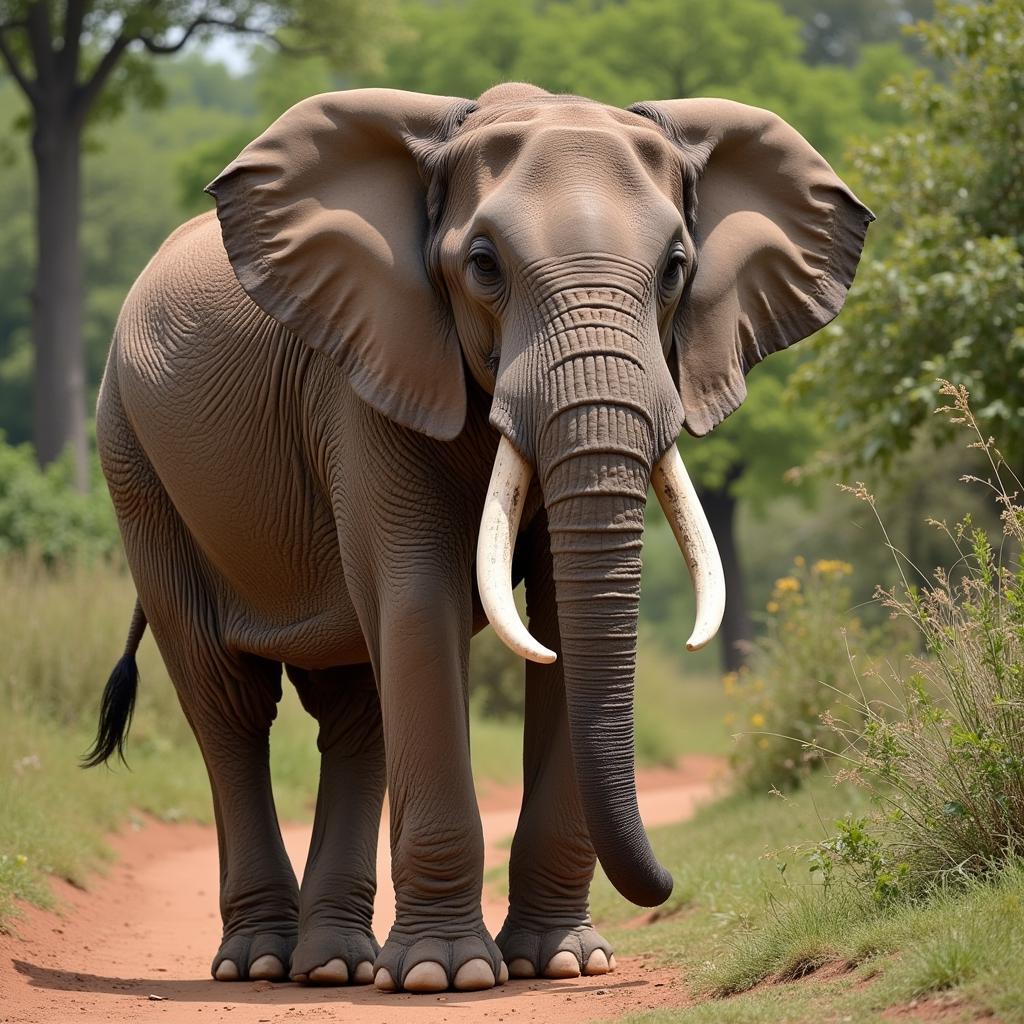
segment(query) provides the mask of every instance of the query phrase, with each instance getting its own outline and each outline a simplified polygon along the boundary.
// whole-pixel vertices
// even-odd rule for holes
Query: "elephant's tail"
[[[93,767],[105,762],[115,753],[124,764],[124,744],[131,723],[136,699],[139,675],[136,659],[136,654],[147,625],[147,619],[140,603],[137,598],[129,630],[124,653],[114,668],[108,680],[102,696],[96,740],[90,750],[83,757],[81,763],[83,768]]]

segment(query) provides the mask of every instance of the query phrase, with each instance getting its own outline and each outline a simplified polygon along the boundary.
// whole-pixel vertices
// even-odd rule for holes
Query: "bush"
[[[955,548],[954,568],[936,570],[930,579],[903,575],[900,586],[878,592],[877,597],[895,618],[911,624],[920,634],[923,653],[911,657],[905,678],[895,669],[888,680],[890,699],[852,701],[849,708],[864,724],[856,730],[833,723],[836,734],[849,741],[850,766],[839,773],[870,788],[879,812],[869,819],[842,823],[839,833],[815,850],[826,876],[839,864],[848,868],[882,900],[984,875],[1024,853],[1024,569],[1019,558],[1024,539],[1024,509],[1017,502],[1021,485],[972,414],[966,389],[941,381],[940,393],[953,402],[940,410],[973,435],[970,447],[982,451],[988,461],[989,479],[965,478],[988,486],[1001,511],[1003,535],[998,546],[966,516],[952,528],[935,522]],[[861,484],[854,493],[874,509],[874,499]],[[899,553],[893,550],[902,573],[911,573]]]
[[[80,559],[90,560],[113,555],[121,546],[114,514],[106,488],[96,466],[93,474],[94,484],[88,493],[79,493],[72,488],[70,462],[66,457],[41,470],[37,465],[30,445],[7,445],[0,432],[0,555],[31,552],[41,557],[47,564]]]
[[[491,629],[486,629],[473,638],[471,647],[469,679],[475,707],[482,716],[487,718],[519,720],[523,719],[525,686],[523,660],[511,652]]]
[[[863,640],[863,628],[857,619],[846,622],[851,599],[847,580],[853,568],[843,561],[822,560],[808,566],[803,556],[795,559],[792,574],[777,580],[766,610],[764,633],[754,642],[747,667],[724,677],[723,683],[732,706],[725,723],[746,730],[737,734],[731,760],[738,781],[745,789],[756,792],[794,790],[821,762],[824,752],[840,749],[846,742],[822,717],[835,705],[844,684],[851,682],[849,640]]]

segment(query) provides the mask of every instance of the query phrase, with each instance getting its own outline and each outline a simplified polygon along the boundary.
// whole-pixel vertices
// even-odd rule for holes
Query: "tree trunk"
[[[88,485],[88,455],[86,431],[86,373],[82,326],[81,255],[79,251],[81,131],[67,104],[62,102],[49,111],[37,110],[32,146],[36,173],[37,225],[37,264],[32,299],[32,326],[34,350],[34,436],[37,459],[43,467],[61,455],[70,444],[72,449],[75,486],[84,491]]]
[[[722,560],[727,596],[724,616],[720,632],[722,669],[726,672],[737,671],[745,663],[753,632],[745,589],[745,581],[735,531],[737,501],[732,492],[732,485],[743,470],[730,473],[723,486],[717,489],[701,489],[699,496],[714,535]]]

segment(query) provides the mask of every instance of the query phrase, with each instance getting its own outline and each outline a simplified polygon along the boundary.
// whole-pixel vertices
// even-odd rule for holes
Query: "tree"
[[[219,138],[245,124],[248,133],[244,142],[253,136],[251,83],[232,77],[223,67],[209,64],[196,55],[186,55],[157,64],[158,84],[167,97],[159,111],[132,107],[91,133],[83,150],[80,242],[83,292],[82,329],[89,402],[103,372],[115,320],[129,286],[163,240],[187,213],[178,202],[177,155],[210,139]],[[0,184],[0,427],[11,441],[18,444],[32,440],[32,361],[30,292],[33,258],[33,178],[30,155],[16,133],[9,137]],[[0,125],[28,116],[24,98],[11,82],[0,82]],[[202,188],[223,165],[223,160],[193,191],[203,199]]]
[[[178,53],[191,40],[220,31],[320,47],[340,60],[356,56],[356,42],[372,39],[380,5],[371,10],[366,0],[39,0],[0,0],[0,60],[28,102],[35,185],[35,274],[32,288],[33,428],[37,459],[47,465],[69,445],[73,448],[76,484],[83,489],[87,483],[86,374],[82,337],[82,274],[80,245],[82,144],[88,123],[122,109],[130,96],[154,103],[160,98],[156,79],[145,57]]]
[[[1024,65],[1024,9],[1017,0],[994,0],[970,5],[939,4],[936,21],[916,29],[929,56],[943,65],[944,78],[923,70],[898,85],[908,116],[908,125],[854,151],[853,164],[861,195],[879,215],[876,229],[844,315],[820,337],[821,358],[805,365],[798,382],[804,393],[818,389],[828,397],[821,406],[829,437],[822,463],[845,470],[872,465],[876,478],[903,453],[943,444],[949,437],[948,422],[932,415],[936,405],[935,378],[943,377],[970,388],[974,409],[1019,471],[1024,459],[1024,151]]]

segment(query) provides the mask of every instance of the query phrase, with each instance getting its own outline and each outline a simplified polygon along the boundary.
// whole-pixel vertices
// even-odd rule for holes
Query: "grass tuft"
[[[912,953],[908,967],[908,984],[912,989],[913,996],[918,997],[960,986],[976,977],[986,961],[986,953],[983,947],[979,948],[978,936],[967,934],[965,928],[958,928],[949,933],[933,936]]]

